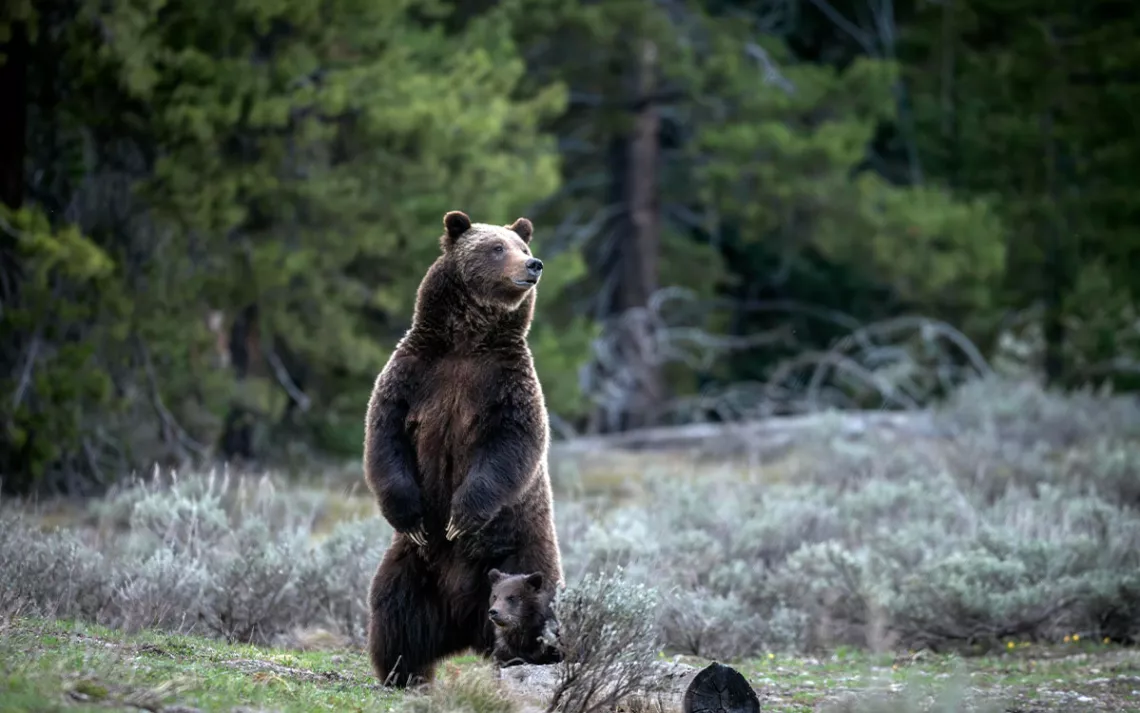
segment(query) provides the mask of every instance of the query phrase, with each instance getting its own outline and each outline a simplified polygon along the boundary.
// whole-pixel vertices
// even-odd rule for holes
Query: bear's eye
[[[509,603],[513,604],[517,602],[517,596],[513,595],[511,595],[507,598]]]
[[[500,244],[499,244],[494,247],[494,251],[497,255],[504,252],[504,246]]]

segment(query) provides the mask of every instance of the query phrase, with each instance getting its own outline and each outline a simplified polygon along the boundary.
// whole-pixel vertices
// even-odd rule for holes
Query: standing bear
[[[472,222],[463,212],[446,213],[440,253],[420,283],[411,325],[376,380],[367,411],[363,460],[366,480],[395,533],[373,579],[370,592],[369,649],[375,672],[383,683],[400,687],[431,680],[438,660],[470,648],[487,657],[494,647],[494,628],[487,616],[491,570],[541,573],[548,588],[562,585],[563,573],[553,518],[552,492],[547,467],[549,427],[544,400],[527,341],[543,264],[530,253],[532,223],[524,217],[505,227]]]

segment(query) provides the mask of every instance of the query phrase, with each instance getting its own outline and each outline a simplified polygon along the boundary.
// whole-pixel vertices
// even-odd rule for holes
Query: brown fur
[[[543,396],[526,340],[534,310],[536,286],[517,283],[540,275],[541,264],[530,255],[531,222],[523,217],[506,227],[473,223],[461,212],[445,214],[440,254],[420,283],[412,324],[378,377],[368,406],[364,452],[365,478],[384,516],[397,532],[373,579],[370,594],[369,650],[376,673],[383,682],[399,686],[431,678],[437,661],[468,648],[489,656],[495,637],[485,609],[491,591],[487,573],[492,568],[541,573],[547,582],[561,584],[563,573],[554,527],[551,488],[546,466],[549,430]]]
[[[493,568],[488,574],[492,587],[488,617],[495,627],[495,643],[492,656],[496,663],[503,667],[521,664],[547,664],[562,661],[560,650],[543,642],[540,638],[548,626],[556,629],[557,624],[552,606],[553,590],[544,587],[545,582],[542,573],[518,574],[505,574]]]

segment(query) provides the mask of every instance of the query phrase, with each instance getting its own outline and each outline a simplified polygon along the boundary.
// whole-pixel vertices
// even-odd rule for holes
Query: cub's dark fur
[[[545,643],[541,638],[548,629],[553,633],[557,633],[557,624],[552,605],[553,593],[543,588],[544,580],[542,573],[520,574],[506,574],[492,568],[488,574],[492,588],[488,617],[495,626],[495,642],[492,656],[495,662],[503,667],[521,664],[546,664],[560,662],[563,657],[558,649]]]

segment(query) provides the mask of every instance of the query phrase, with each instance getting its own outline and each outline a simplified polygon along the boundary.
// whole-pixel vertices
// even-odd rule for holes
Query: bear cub
[[[492,653],[493,660],[501,667],[523,664],[547,664],[560,662],[563,658],[560,651],[542,640],[545,631],[557,632],[557,624],[552,605],[553,594],[543,589],[544,579],[542,573],[518,574],[507,574],[492,568],[488,574],[492,588],[488,616],[495,628],[495,641]]]

